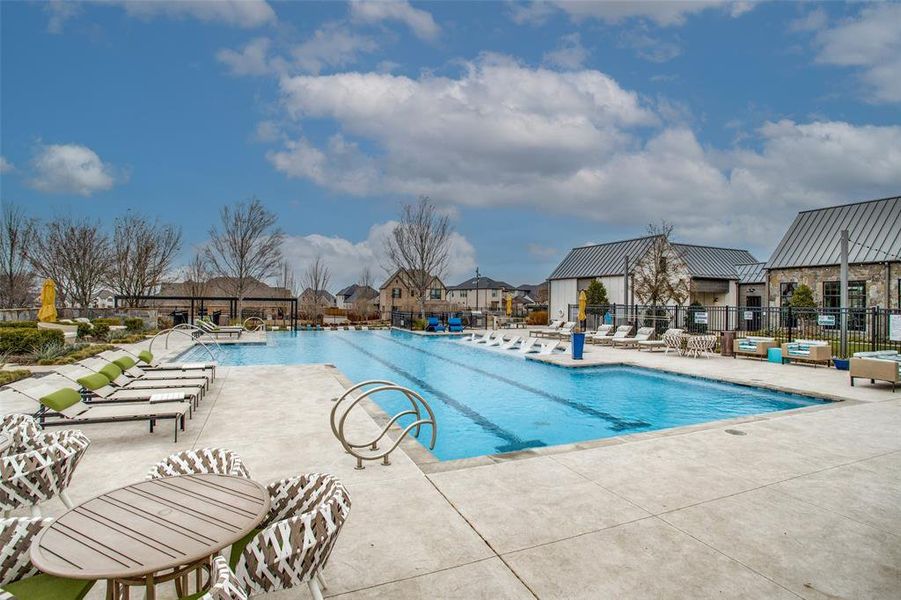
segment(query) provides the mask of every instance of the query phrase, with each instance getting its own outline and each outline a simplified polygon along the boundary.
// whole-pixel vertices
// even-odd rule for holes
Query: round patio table
[[[145,586],[147,600],[155,599],[155,584],[175,579],[179,588],[187,583],[187,574],[196,570],[198,589],[201,584],[201,569],[208,566],[213,555],[248,534],[263,520],[270,507],[268,492],[261,484],[242,477],[213,474],[194,474],[145,481],[120,488],[92,499],[66,512],[38,535],[31,547],[31,561],[40,571],[60,577],[76,579],[107,580],[107,598],[118,600],[125,586]]]

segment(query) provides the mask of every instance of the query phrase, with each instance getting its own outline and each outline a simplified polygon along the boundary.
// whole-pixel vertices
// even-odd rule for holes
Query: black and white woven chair
[[[30,562],[30,547],[36,536],[51,523],[53,519],[31,518],[12,518],[0,520],[0,600],[11,600],[33,598],[51,598],[55,600],[81,600],[96,582],[88,580],[68,580],[40,573]]]
[[[196,593],[182,598],[179,600],[247,600],[248,596],[235,575],[229,566],[227,561],[222,557],[217,557],[213,560],[211,578],[212,584],[209,589],[205,592]]]
[[[296,587],[306,582],[315,600],[322,600],[321,588],[326,588],[322,572],[350,510],[351,502],[346,489],[336,478],[326,474],[308,474],[275,482],[269,486],[272,507],[261,531],[251,538],[243,548],[233,549],[232,560],[238,582],[252,595]]]
[[[11,510],[31,506],[32,517],[41,517],[40,504],[58,495],[68,509],[74,508],[66,492],[71,481],[74,471],[90,444],[89,439],[79,430],[66,430],[45,435],[43,440],[46,444],[17,454],[0,456],[0,509],[6,517]]]
[[[19,453],[27,449],[32,449],[36,444],[33,442],[41,436],[41,431],[36,420],[31,416],[23,414],[12,413],[4,415],[0,418],[0,431],[8,437],[10,441],[9,445],[0,455],[6,456]]]
[[[240,476],[250,478],[249,472],[244,465],[240,456],[231,450],[219,448],[202,448],[204,449],[182,451],[171,455],[153,467],[148,474],[147,479],[154,479],[178,475],[208,473]]]

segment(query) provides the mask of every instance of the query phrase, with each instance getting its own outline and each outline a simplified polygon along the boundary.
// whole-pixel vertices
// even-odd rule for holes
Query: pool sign
[[[901,341],[901,314],[893,314],[889,316],[889,339],[892,341]]]
[[[818,321],[818,325],[823,326],[835,326],[836,322],[836,318],[835,315],[819,315],[817,321]]]
[[[749,321],[755,320],[754,319],[754,315],[753,311],[744,311],[743,316],[744,320]]]
[[[708,324],[708,312],[694,312],[694,324]]]

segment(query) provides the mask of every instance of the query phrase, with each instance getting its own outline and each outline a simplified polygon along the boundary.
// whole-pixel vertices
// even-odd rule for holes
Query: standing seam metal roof
[[[756,262],[758,263],[743,264],[739,264],[735,266],[741,284],[763,284],[766,280],[764,270],[766,263],[762,262]]]
[[[724,279],[739,279],[735,265],[756,262],[756,258],[746,250],[693,245],[689,244],[673,243],[673,247],[686,264],[689,273],[692,277]]]
[[[842,229],[849,229],[849,262],[859,264],[901,260],[901,196],[800,212],[783,237],[767,264],[766,269],[834,265],[840,264],[840,233]]]
[[[624,261],[627,256],[633,261],[637,260],[646,253],[655,236],[649,236],[640,238],[579,247],[573,248],[547,279],[565,279],[585,277],[598,277],[618,275],[622,274],[624,270]]]

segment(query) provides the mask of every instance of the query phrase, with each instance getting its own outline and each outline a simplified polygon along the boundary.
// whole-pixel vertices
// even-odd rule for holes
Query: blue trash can
[[[575,360],[580,360],[583,358],[583,354],[585,341],[585,333],[573,333],[571,336],[571,348],[572,358]]]

